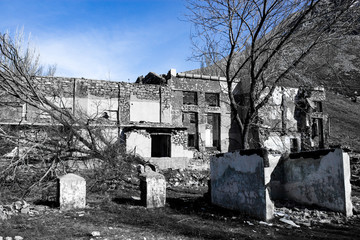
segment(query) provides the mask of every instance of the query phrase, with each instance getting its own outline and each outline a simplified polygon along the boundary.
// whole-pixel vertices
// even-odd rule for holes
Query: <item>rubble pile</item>
[[[346,224],[349,219],[341,213],[337,212],[322,210],[318,208],[311,209],[310,207],[301,206],[297,206],[288,201],[283,203],[278,203],[274,213],[275,219],[277,219],[281,222],[286,223],[294,227],[299,226],[303,226],[310,227],[314,225],[321,224]],[[360,212],[356,211],[359,207],[360,199],[354,199],[354,217],[360,217],[360,215],[356,215]]]
[[[31,216],[40,214],[41,213],[50,209],[48,206],[38,205],[34,205],[34,206],[29,204],[25,201],[21,200],[17,201],[12,203],[13,204],[4,205],[0,205],[0,220],[6,220],[10,218],[15,215],[22,214],[27,214]]]
[[[175,187],[180,186],[185,187],[194,187],[207,186],[209,177],[209,171],[188,170],[176,169],[178,170],[169,169],[167,170],[162,171],[162,173],[165,177],[167,181],[168,187]]]

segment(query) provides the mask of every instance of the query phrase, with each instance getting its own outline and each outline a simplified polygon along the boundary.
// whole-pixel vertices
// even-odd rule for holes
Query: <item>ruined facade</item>
[[[220,77],[200,76],[177,73],[173,70],[166,76],[162,76],[152,73],[134,83],[117,82],[70,78],[43,78],[41,81],[48,98],[59,107],[67,110],[76,116],[86,116],[89,123],[106,125],[110,134],[114,135],[114,139],[119,138],[126,144],[126,151],[139,155],[163,168],[187,168],[193,159],[204,159],[204,154],[229,150],[230,111],[227,102],[227,96]],[[2,108],[0,118],[1,124],[44,125],[51,123],[51,116],[25,104],[9,100],[0,107]]]
[[[229,103],[225,78],[184,73],[178,73],[173,69],[166,75],[159,75],[151,73],[144,77],[139,77],[136,83],[117,82],[72,78],[45,78],[41,79],[42,86],[47,93],[47,97],[56,105],[69,111],[76,116],[85,115],[90,123],[106,125],[114,140],[121,139],[126,145],[126,151],[139,155],[162,168],[181,168],[194,167],[209,155],[214,153],[231,151],[238,148],[239,133],[233,123]],[[326,140],[325,136],[326,116],[322,113],[321,102],[325,97],[323,89],[303,89],[278,87],[268,105],[259,111],[259,127],[252,132],[252,140],[258,145],[277,151],[298,151],[307,147],[324,147]],[[35,123],[39,125],[45,125],[51,121],[51,117],[47,114],[19,102],[10,100],[1,106],[0,117],[1,124],[20,124]]]
[[[250,145],[251,148],[266,148],[278,153],[291,152],[297,152],[306,150],[321,149],[327,147],[327,137],[329,133],[329,128],[328,115],[323,112],[322,102],[325,100],[325,90],[321,87],[312,88],[308,87],[287,87],[277,86],[267,104],[259,110],[256,127],[251,128],[251,136]],[[239,103],[242,107],[246,107],[246,94],[242,94],[239,98]],[[243,116],[243,114],[240,107],[240,115]]]

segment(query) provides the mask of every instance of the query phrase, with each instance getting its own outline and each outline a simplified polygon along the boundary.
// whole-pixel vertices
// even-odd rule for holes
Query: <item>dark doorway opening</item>
[[[220,150],[220,114],[216,113],[207,113],[207,128],[210,132],[209,136],[210,140],[206,145],[207,148],[214,148],[218,150]]]
[[[291,140],[290,152],[299,152],[299,143],[297,138],[293,138],[289,139]]]

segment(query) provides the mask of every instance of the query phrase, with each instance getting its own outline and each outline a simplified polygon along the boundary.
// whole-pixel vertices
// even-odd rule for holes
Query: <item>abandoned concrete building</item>
[[[265,148],[279,153],[290,152],[297,152],[307,150],[322,149],[327,147],[327,139],[329,132],[329,126],[328,115],[323,112],[322,102],[325,100],[325,92],[323,87],[314,87],[316,88],[302,87],[297,88],[277,86],[272,96],[267,104],[261,108],[258,114],[258,123],[256,127],[251,130],[251,139],[250,144],[251,148]],[[239,99],[239,104],[246,108],[246,94],[241,93]]]
[[[57,105],[70,111],[74,114],[80,112],[85,113],[90,122],[100,118],[111,131],[115,139],[122,139],[126,145],[126,150],[139,155],[162,168],[181,168],[194,167],[196,160],[206,159],[209,154],[232,151],[238,148],[239,133],[234,125],[228,101],[226,81],[223,77],[211,76],[183,73],[176,73],[176,69],[171,69],[167,75],[159,75],[151,73],[144,77],[139,77],[135,83],[118,82],[73,78],[42,78],[43,83],[50,99]],[[278,86],[268,105],[259,112],[259,125],[252,133],[252,147],[262,147],[279,152],[296,152],[303,149],[322,148],[326,147],[327,123],[327,115],[322,112],[322,102],[325,98],[324,88],[309,89],[301,88],[288,88]],[[50,116],[22,103],[14,102],[1,105],[1,113],[0,118],[1,124],[45,124],[50,121]],[[246,104],[246,93],[239,96],[241,106]]]

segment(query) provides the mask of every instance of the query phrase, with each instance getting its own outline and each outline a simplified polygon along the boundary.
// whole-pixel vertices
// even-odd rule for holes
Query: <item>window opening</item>
[[[208,113],[207,115],[206,134],[206,138],[205,143],[206,147],[211,148],[215,148],[218,150],[220,150],[220,114],[216,113]]]
[[[208,106],[212,106],[217,107],[219,106],[219,94],[217,93],[205,93],[205,100],[208,105]]]
[[[183,104],[186,105],[197,105],[197,92],[193,92],[185,91],[183,93]]]
[[[297,138],[291,138],[291,142],[290,151],[293,152],[297,152],[299,151],[299,147],[298,140]]]
[[[151,135],[151,157],[171,157],[171,136],[169,135]]]
[[[322,112],[323,111],[322,108],[322,102],[320,101],[314,101],[315,107],[314,112]]]
[[[195,134],[188,134],[188,147],[196,147],[195,138],[196,140]]]
[[[195,112],[183,112],[183,126],[187,127],[188,137],[188,147],[191,147],[198,148],[198,114]]]

